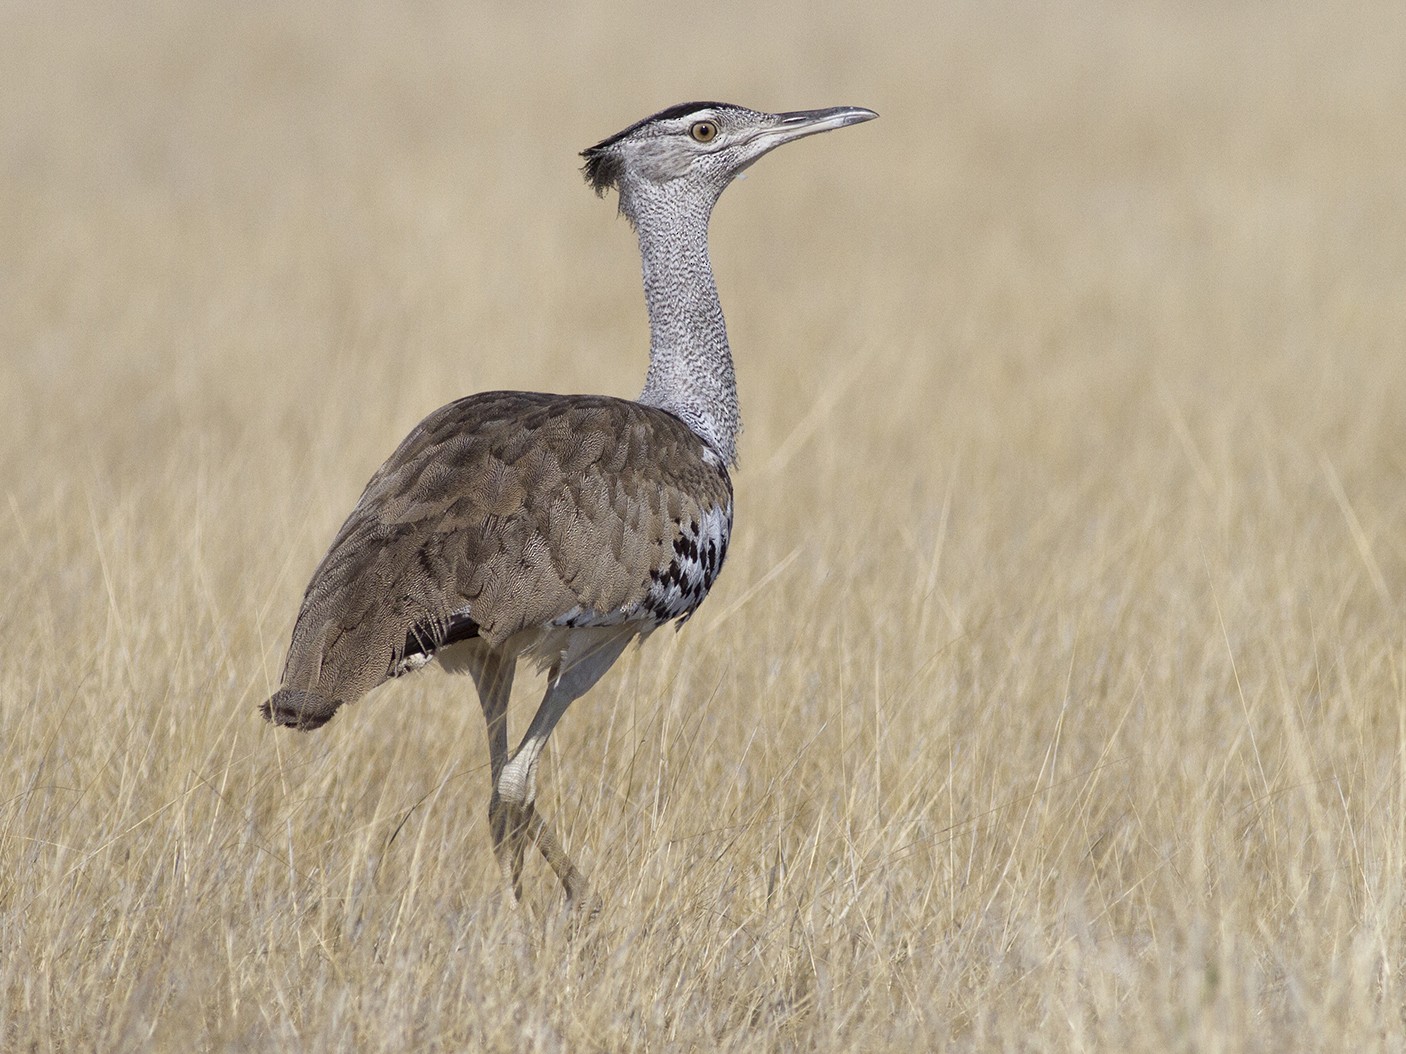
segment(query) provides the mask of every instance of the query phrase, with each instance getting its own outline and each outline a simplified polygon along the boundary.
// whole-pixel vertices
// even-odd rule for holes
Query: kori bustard
[[[599,195],[616,189],[621,210],[638,234],[651,338],[647,379],[640,399],[502,391],[463,397],[423,419],[374,475],[311,578],[295,625],[280,687],[261,709],[276,724],[312,730],[383,682],[433,661],[473,677],[486,720],[492,785],[488,813],[494,851],[507,888],[519,899],[525,846],[536,844],[577,905],[587,898],[587,882],[535,805],[537,766],[546,741],[569,704],[593,686],[629,644],[670,621],[686,621],[704,599],[724,563],[732,522],[731,481],[740,421],[733,365],[706,243],[714,203],[732,179],[766,153],[787,142],[877,117],[854,106],[773,115],[715,101],[674,105],[583,151],[585,177]],[[521,656],[548,670],[547,691],[516,752],[509,751],[507,712],[514,669]]]

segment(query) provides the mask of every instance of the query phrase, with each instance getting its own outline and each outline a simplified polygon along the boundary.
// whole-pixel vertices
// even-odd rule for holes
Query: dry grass
[[[0,10],[0,443],[5,521],[0,652],[0,1047],[6,1050],[751,1051],[1400,1049],[1406,1042],[1406,632],[1406,9],[1399,3],[858,4],[807,15],[649,2],[572,15],[545,5],[172,3],[5,5]],[[385,687],[315,737],[279,733],[258,721],[307,574],[367,476],[414,420],[454,395],[501,386],[632,393],[642,377],[645,334],[630,232],[577,181],[573,151],[659,105],[716,96],[765,107],[869,104],[884,120],[781,151],[730,192],[715,221],[714,248],[747,411],[735,544],[718,592],[683,634],[655,637],[567,716],[547,763],[545,804],[608,898],[599,922],[573,938],[539,860],[521,922],[499,909],[487,840],[482,725],[467,683],[432,672]]]

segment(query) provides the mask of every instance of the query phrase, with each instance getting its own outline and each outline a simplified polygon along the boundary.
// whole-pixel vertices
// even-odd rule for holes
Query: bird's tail
[[[343,703],[323,693],[312,690],[292,688],[282,688],[261,706],[260,710],[264,718],[278,725],[292,727],[300,731],[308,731],[318,728],[327,723]]]

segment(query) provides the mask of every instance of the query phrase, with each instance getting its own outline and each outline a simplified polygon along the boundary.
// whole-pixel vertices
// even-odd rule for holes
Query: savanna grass
[[[1406,10],[1398,4],[891,4],[792,12],[639,3],[568,11],[477,4],[195,5],[10,5],[0,15],[0,446],[6,527],[0,573],[0,1049],[20,1051],[1385,1050],[1404,1046],[1406,687],[1406,197]],[[605,896],[600,918],[577,928],[539,860],[521,913],[504,911],[488,846],[484,736],[469,684],[432,671],[386,686],[314,736],[282,734],[259,721],[307,575],[362,484],[413,422],[450,397],[498,386],[634,394],[644,373],[645,330],[630,232],[578,182],[575,151],[652,109],[697,96],[778,109],[870,105],[884,120],[765,160],[719,206],[712,247],[739,365],[745,420],[734,548],[714,596],[682,634],[659,633],[566,716],[545,767],[544,807]]]

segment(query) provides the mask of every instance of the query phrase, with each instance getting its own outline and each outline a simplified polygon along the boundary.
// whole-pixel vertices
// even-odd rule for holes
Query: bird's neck
[[[736,464],[736,441],[741,425],[736,383],[723,314],[709,260],[707,242],[711,207],[645,208],[633,214],[642,253],[644,290],[651,330],[650,365],[640,402],[672,412],[684,421],[729,464]]]

